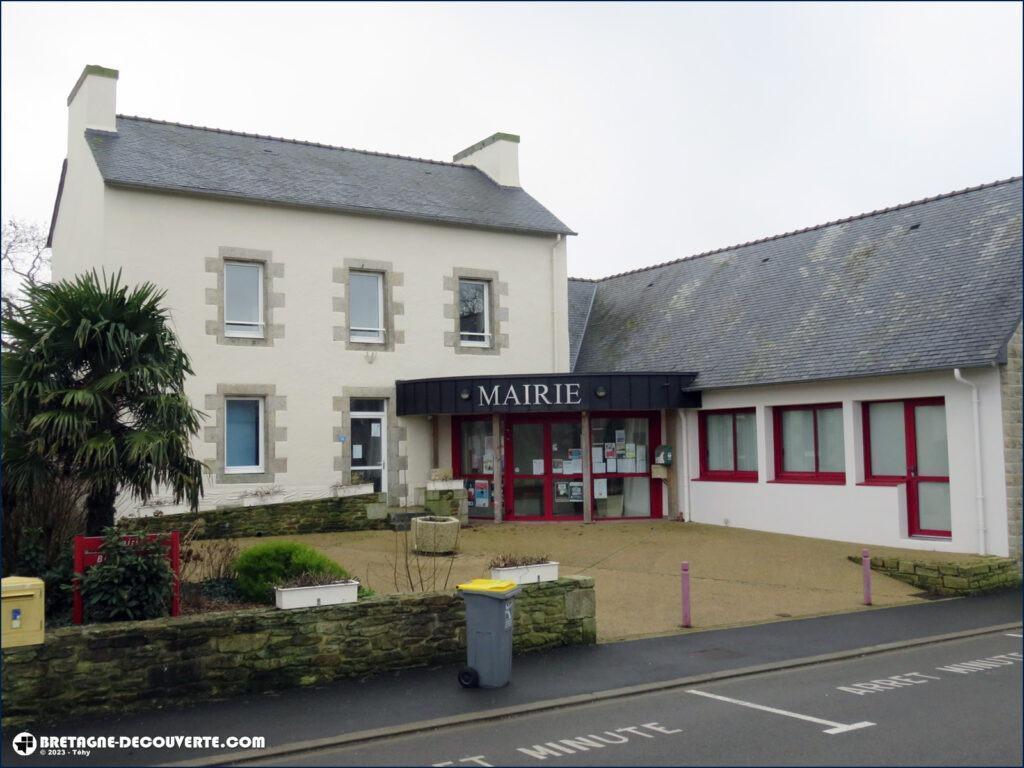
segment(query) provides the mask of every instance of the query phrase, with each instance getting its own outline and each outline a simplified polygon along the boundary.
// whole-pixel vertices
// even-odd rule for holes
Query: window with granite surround
[[[496,355],[509,346],[509,335],[502,332],[502,323],[508,321],[508,309],[503,306],[503,299],[508,296],[508,284],[500,280],[498,272],[465,267],[456,267],[450,275],[445,275],[443,279],[443,290],[449,294],[450,302],[443,305],[444,318],[451,323],[450,329],[444,332],[444,346],[453,349],[456,354]]]
[[[217,257],[210,257],[205,260],[205,271],[216,277],[216,287],[206,289],[206,305],[216,307],[217,318],[206,320],[206,334],[215,337],[218,344],[242,346],[274,346],[275,340],[284,338],[285,326],[276,321],[275,311],[285,306],[284,293],[274,291],[275,281],[284,278],[284,265],[274,261],[272,251],[223,246],[219,248]]]
[[[394,271],[390,262],[361,259],[344,259],[342,267],[333,268],[332,281],[341,295],[332,296],[332,310],[342,316],[332,330],[334,341],[343,342],[347,350],[366,351],[394,351],[397,345],[405,344],[405,330],[396,328],[396,318],[404,314],[404,304],[397,300],[397,290],[404,285],[404,273]]]

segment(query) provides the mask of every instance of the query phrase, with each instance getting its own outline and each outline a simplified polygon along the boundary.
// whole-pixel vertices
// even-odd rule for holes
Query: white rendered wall
[[[696,410],[685,411],[690,507],[686,507],[687,483],[676,489],[687,519],[698,522],[877,545],[954,552],[979,552],[975,499],[973,423],[970,388],[955,382],[951,371],[934,373],[711,391],[703,392],[703,409],[756,407],[758,432],[758,483],[699,481],[698,418]],[[860,410],[862,401],[944,396],[949,454],[952,537],[948,541],[911,537],[907,534],[906,487],[863,486],[864,466]],[[773,483],[774,459],[771,406],[822,403],[843,403],[846,470],[845,486]],[[983,485],[987,523],[986,549],[989,554],[1008,554],[999,377],[997,368],[965,369],[963,375],[978,384],[981,414]],[[681,445],[678,433],[672,438]]]
[[[341,414],[333,410],[333,400],[347,387],[391,388],[398,379],[459,375],[567,371],[568,363],[565,244],[552,237],[538,237],[114,189],[93,183],[63,201],[59,224],[83,220],[81,209],[94,217],[87,229],[101,233],[102,247],[77,249],[75,237],[61,238],[55,245],[55,273],[62,278],[86,268],[121,269],[128,284],[150,280],[165,290],[173,324],[192,360],[196,374],[187,384],[188,395],[199,409],[220,384],[275,385],[277,394],[287,398],[287,409],[277,414],[277,427],[287,427],[287,441],[275,443],[277,458],[288,458],[287,471],[274,477],[288,499],[324,497],[332,484],[346,479],[333,465],[341,446],[332,439],[332,429],[340,425]],[[225,346],[206,333],[206,321],[216,319],[216,307],[206,304],[206,291],[216,287],[216,275],[205,271],[206,258],[216,258],[222,246],[272,251],[274,264],[284,264],[284,277],[274,277],[273,292],[285,294],[285,306],[274,309],[274,324],[284,324],[285,336],[267,347]],[[393,351],[379,351],[371,361],[363,351],[346,351],[344,341],[334,341],[332,328],[344,322],[331,301],[346,289],[331,280],[346,259],[390,262],[405,282],[394,289],[394,299],[404,305],[404,314],[395,317],[395,329],[404,331],[406,341]],[[499,297],[509,319],[501,321],[501,332],[509,335],[509,346],[496,355],[457,354],[444,344],[444,334],[453,330],[455,321],[444,317],[443,305],[453,300],[443,281],[457,266],[496,271],[500,282],[508,284],[508,295]],[[409,432],[397,451],[409,461],[402,478],[412,495],[414,486],[426,482],[429,472],[431,427],[425,418],[400,420]],[[241,484],[219,485],[208,475],[203,508],[234,503],[250,486]],[[194,443],[195,456],[211,462],[216,448],[200,436]],[[450,448],[440,445],[440,466],[450,465]],[[135,510],[134,501],[120,499],[121,511]],[[97,170],[84,162],[86,179]]]

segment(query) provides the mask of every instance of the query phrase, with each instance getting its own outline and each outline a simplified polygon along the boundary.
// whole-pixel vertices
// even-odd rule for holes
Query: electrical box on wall
[[[658,465],[671,466],[673,462],[673,449],[671,445],[660,445],[655,448],[654,459],[654,463]]]
[[[39,578],[11,576],[2,579],[2,609],[3,619],[0,628],[3,648],[41,644],[44,640],[44,582]]]

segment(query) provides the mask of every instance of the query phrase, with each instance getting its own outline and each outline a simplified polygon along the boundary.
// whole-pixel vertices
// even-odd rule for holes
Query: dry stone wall
[[[146,621],[62,628],[47,634],[45,644],[2,651],[3,728],[50,722],[73,715],[96,716],[326,682],[404,668],[456,662],[465,658],[464,603],[453,591],[372,598],[347,605],[298,610],[252,609]],[[515,602],[514,649],[519,653],[563,645],[596,643],[595,595],[592,577],[572,577],[526,587]]]

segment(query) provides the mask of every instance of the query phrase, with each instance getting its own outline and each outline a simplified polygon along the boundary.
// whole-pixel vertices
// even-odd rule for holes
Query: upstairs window
[[[349,275],[348,298],[350,341],[364,343],[383,344],[385,340],[384,315],[384,296],[383,291],[384,275],[380,273],[351,271]]]
[[[225,336],[264,338],[263,304],[263,265],[258,263],[242,262],[226,262],[224,266],[225,324]]]
[[[459,279],[459,292],[460,344],[466,346],[488,347],[491,345],[489,296],[490,282],[481,280]]]
[[[845,482],[845,459],[842,406],[838,404],[775,407],[774,420],[776,479],[780,481],[841,484]]]
[[[699,426],[701,478],[711,480],[757,482],[757,450],[755,409],[737,409],[735,410],[703,411],[699,413]]]
[[[225,439],[225,472],[230,474],[251,473],[262,473],[264,469],[264,403],[262,398],[247,397],[225,399],[226,420]]]

